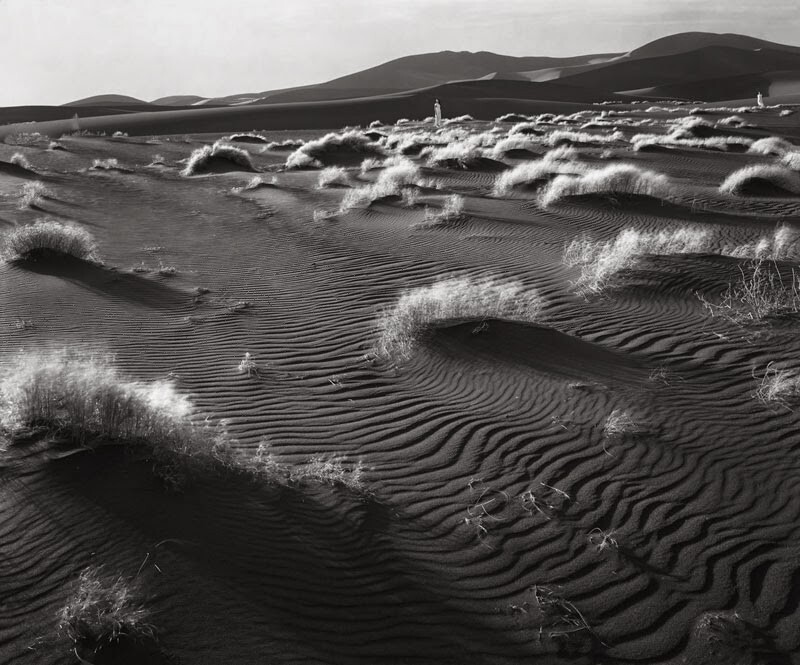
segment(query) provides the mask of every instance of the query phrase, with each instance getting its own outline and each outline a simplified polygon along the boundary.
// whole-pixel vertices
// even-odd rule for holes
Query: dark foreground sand
[[[67,263],[0,264],[0,360],[22,349],[72,345],[113,352],[121,369],[141,380],[172,378],[204,414],[225,420],[243,452],[253,453],[264,437],[282,462],[299,463],[321,453],[364,461],[367,496],[328,486],[278,487],[215,474],[176,493],[166,492],[147,464],[112,448],[54,459],[42,441],[8,443],[0,471],[0,663],[75,663],[69,644],[55,638],[56,615],[81,569],[93,563],[130,576],[140,570],[166,657],[140,656],[130,662],[391,664],[410,663],[800,663],[800,506],[798,502],[798,413],[754,400],[754,374],[772,361],[800,364],[796,319],[745,328],[707,315],[693,291],[719,292],[737,269],[727,260],[703,256],[655,258],[608,296],[583,300],[569,286],[577,272],[561,263],[564,244],[584,232],[605,240],[628,226],[654,231],[691,222],[713,226],[724,236],[746,243],[782,223],[800,225],[800,198],[725,199],[715,189],[731,170],[776,158],[693,149],[633,153],[625,142],[579,149],[590,164],[626,160],[670,175],[680,201],[675,206],[614,206],[599,200],[566,201],[543,211],[528,192],[492,199],[495,171],[425,169],[443,188],[411,208],[389,201],[315,222],[313,210],[337,208],[344,189],[316,189],[317,170],[278,172],[276,186],[231,193],[254,175],[238,172],[184,178],[178,161],[215,136],[178,139],[63,138],[64,150],[0,145],[0,161],[22,151],[51,194],[34,209],[18,209],[16,196],[25,174],[0,170],[0,232],[43,216],[80,223],[96,236],[106,268]],[[474,324],[439,329],[399,369],[365,359],[374,341],[374,320],[405,289],[463,272],[514,277],[547,297],[541,326],[488,321],[476,335]],[[540,630],[533,586],[546,587],[578,608],[592,631]],[[465,195],[465,216],[452,224],[420,229],[425,203],[438,207],[452,191]],[[722,644],[698,627],[706,613],[737,613],[748,626]],[[798,136],[797,114],[783,118],[773,111],[746,116],[760,127],[742,134]],[[642,433],[607,439],[602,425],[614,409],[626,410],[647,426]],[[287,154],[250,147],[257,168],[276,170]],[[236,373],[245,351],[264,366],[259,377]],[[612,532],[618,546],[598,550],[589,539],[593,529]],[[529,509],[522,498],[529,489],[550,499],[544,512]],[[126,170],[87,170],[93,159],[114,157]],[[293,131],[268,138],[310,136]],[[148,166],[157,152],[166,165]]]

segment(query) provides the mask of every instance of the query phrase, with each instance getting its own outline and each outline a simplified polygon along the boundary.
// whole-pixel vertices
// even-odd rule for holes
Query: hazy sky
[[[0,106],[31,104],[57,104],[100,93],[126,94],[149,100],[169,94],[196,94],[207,96],[260,91],[324,81],[406,55],[441,50],[486,50],[509,55],[575,55],[594,52],[627,51],[657,37],[689,30],[743,33],[785,43],[800,43],[800,0],[558,0],[0,0],[0,72]]]

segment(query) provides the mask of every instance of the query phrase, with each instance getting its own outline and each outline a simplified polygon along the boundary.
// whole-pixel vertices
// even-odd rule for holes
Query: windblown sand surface
[[[493,197],[496,168],[433,168],[417,157],[426,184],[413,206],[392,198],[340,212],[347,190],[376,181],[380,168],[362,174],[345,159],[350,186],[317,188],[318,169],[284,170],[287,152],[246,143],[259,174],[239,170],[187,177],[180,174],[191,151],[220,137],[64,137],[61,150],[0,145],[0,162],[22,152],[34,173],[0,167],[0,233],[42,217],[80,224],[96,237],[104,266],[75,261],[0,262],[0,359],[5,366],[15,352],[65,346],[115,354],[118,367],[137,380],[172,379],[212,421],[224,420],[243,457],[265,441],[280,462],[297,465],[322,454],[365,465],[364,492],[315,483],[284,487],[222,471],[169,493],[146,462],[111,446],[69,455],[38,437],[6,442],[0,477],[0,661],[13,664],[76,663],[71,646],[55,636],[56,617],[80,571],[89,564],[142,579],[164,654],[97,656],[95,662],[403,664],[408,663],[800,663],[800,504],[798,500],[798,413],[761,402],[752,395],[768,363],[800,367],[798,320],[790,317],[749,326],[709,317],[695,291],[714,299],[738,273],[737,260],[707,253],[649,258],[604,294],[583,299],[573,291],[577,270],[562,263],[564,246],[582,233],[603,241],[628,228],[653,232],[703,224],[720,243],[747,244],[783,224],[800,229],[800,197],[727,197],[717,188],[729,173],[747,165],[777,163],[778,157],[684,147],[634,152],[628,141],[635,132],[668,132],[667,121],[687,114],[627,112],[590,133],[624,132],[621,140],[577,145],[579,161],[592,168],[628,162],[670,177],[671,201],[579,197],[543,207],[529,188]],[[395,364],[373,357],[377,319],[408,289],[463,275],[517,280],[546,300],[538,324],[491,319],[449,322],[428,332],[408,360]],[[772,110],[744,115],[754,127],[725,132],[754,139],[777,134],[799,144],[798,113],[784,117]],[[425,206],[438,211],[453,192],[464,196],[464,212],[447,222],[425,224]],[[579,611],[586,625],[571,625],[536,603],[547,597],[563,599]],[[34,177],[49,191],[36,205],[19,208],[18,192]],[[603,430],[614,410],[629,413],[638,430],[614,434]],[[513,123],[454,124],[463,137],[500,127],[502,139]],[[713,632],[708,617],[726,615],[739,632]],[[261,365],[256,375],[236,372],[246,351]],[[264,134],[269,141],[320,136],[301,131]],[[386,134],[420,131],[413,125],[377,128]],[[94,159],[117,159],[112,168],[90,168]],[[598,529],[614,539],[608,547],[597,547]],[[551,148],[536,142],[531,159]],[[264,184],[243,190],[255,174]],[[712,112],[712,122],[733,112]],[[506,156],[506,168],[523,162]]]

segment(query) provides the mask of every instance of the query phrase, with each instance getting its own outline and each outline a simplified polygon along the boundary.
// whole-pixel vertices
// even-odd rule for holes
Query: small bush
[[[800,310],[800,277],[793,270],[791,280],[785,280],[776,264],[765,259],[759,259],[740,267],[741,280],[735,283],[730,283],[723,293],[719,303],[712,303],[700,294],[696,294],[708,312],[713,316],[720,316],[736,323],[743,323],[762,320],[776,315],[797,314]]]
[[[786,153],[795,150],[796,146],[784,139],[777,137],[767,137],[755,141],[750,147],[748,152],[753,154],[782,156]]]
[[[453,194],[447,198],[443,207],[438,211],[426,207],[424,221],[417,226],[426,227],[445,224],[457,221],[463,217],[464,199],[461,195]]]
[[[101,567],[91,566],[81,572],[76,591],[59,613],[59,631],[67,637],[77,646],[88,646],[96,651],[109,644],[124,638],[136,640],[155,640],[155,628],[148,621],[151,615],[140,599],[140,591],[136,583],[121,576],[106,576]]]
[[[13,154],[11,158],[9,163],[11,164],[27,170],[32,170],[32,166],[31,164],[24,154],[18,152]]]
[[[544,184],[555,176],[563,174],[581,174],[588,170],[586,166],[579,162],[569,160],[573,157],[577,157],[577,153],[574,149],[565,146],[547,152],[540,160],[521,163],[512,169],[504,172],[497,178],[493,190],[494,196],[507,196],[515,189],[525,187],[535,187]]]
[[[707,250],[709,242],[709,234],[705,229],[690,227],[671,231],[643,232],[631,228],[621,231],[613,241],[597,242],[584,237],[575,239],[566,247],[563,260],[567,266],[579,266],[581,273],[574,285],[581,294],[598,293],[610,286],[612,278],[622,271],[635,268],[641,258],[650,255],[667,255],[697,253]]]
[[[556,130],[547,135],[544,140],[551,146],[557,146],[563,143],[572,144],[606,144],[618,142],[624,140],[624,135],[620,132],[616,131],[610,134],[594,134],[564,130]]]
[[[537,122],[529,122],[525,121],[514,125],[508,132],[509,137],[517,135],[541,135],[544,133]]]
[[[517,135],[499,140],[491,150],[490,154],[491,158],[498,160],[503,159],[509,151],[532,151],[542,143],[523,135]]]
[[[521,283],[514,281],[503,281],[490,278],[473,279],[463,277],[440,280],[430,286],[413,289],[402,294],[394,308],[384,313],[378,320],[378,338],[375,348],[376,356],[387,359],[402,360],[410,357],[419,340],[430,328],[451,322],[493,318],[524,322],[537,322],[544,301],[535,290],[526,290]]]
[[[349,179],[347,171],[341,167],[333,166],[323,169],[319,174],[317,186],[321,188],[329,187],[334,185],[345,186],[349,186]]]
[[[129,170],[121,166],[117,158],[107,158],[105,159],[94,159],[91,168],[93,170],[113,170],[124,171]]]
[[[503,123],[504,122],[524,122],[530,119],[528,116],[522,114],[514,113],[508,113],[496,118],[495,122]]]
[[[753,139],[744,137],[724,136],[714,136],[703,138],[688,138],[674,132],[666,135],[652,134],[636,134],[631,139],[631,145],[634,151],[641,151],[661,146],[669,148],[692,148],[725,151],[742,151],[748,149],[753,143]]]
[[[317,167],[334,158],[362,155],[375,156],[385,156],[385,151],[382,146],[371,140],[362,131],[352,130],[341,133],[330,133],[318,139],[306,143],[300,147],[287,158],[286,168],[290,169],[295,168]]]
[[[444,126],[448,126],[474,121],[474,118],[470,115],[466,114],[460,116],[444,120]]]
[[[755,195],[800,195],[800,174],[796,173],[790,169],[783,166],[775,165],[755,164],[740,169],[730,174],[720,186],[720,192],[736,196]]]
[[[621,196],[644,196],[668,201],[672,196],[669,180],[666,176],[629,164],[620,164],[586,172],[580,176],[559,175],[547,185],[540,197],[541,204],[546,207],[567,197],[590,195],[600,195],[612,199]]]
[[[386,160],[384,169],[373,184],[349,190],[346,194],[340,206],[340,211],[344,212],[353,208],[368,205],[381,199],[394,196],[402,196],[405,190],[410,187],[416,187],[422,185],[420,168],[408,159],[395,157]]]
[[[32,225],[17,226],[5,235],[4,240],[3,256],[7,260],[24,260],[41,258],[70,256],[87,261],[97,261],[97,247],[94,238],[87,230],[77,226],[52,220],[39,220]]]
[[[786,117],[792,115],[795,111],[791,109],[784,109],[779,112],[779,116],[782,117]]]
[[[305,141],[301,139],[287,139],[280,142],[271,142],[266,144],[265,150],[281,151],[286,150],[295,150],[305,144]]]
[[[36,132],[23,132],[6,136],[3,142],[9,145],[24,146],[36,146],[49,140],[48,138],[40,133]]]
[[[781,163],[785,166],[795,171],[800,171],[800,151],[794,151],[790,152],[786,152],[781,159]]]
[[[753,125],[749,123],[743,118],[737,115],[733,115],[720,119],[716,124],[723,127],[746,128],[753,127]]]
[[[241,148],[225,143],[217,141],[211,146],[207,145],[193,151],[182,174],[187,177],[201,173],[205,173],[222,166],[236,166],[243,170],[252,171],[257,170],[253,164],[249,152]]]
[[[795,369],[777,368],[772,361],[767,367],[754,394],[764,404],[776,403],[786,407],[800,402],[800,373]]]
[[[18,207],[21,209],[41,207],[45,199],[53,195],[41,181],[26,182],[22,186],[19,195],[19,202]]]
[[[235,142],[252,143],[267,144],[270,142],[263,136],[254,132],[247,132],[245,133],[239,133],[231,135],[225,140]]]

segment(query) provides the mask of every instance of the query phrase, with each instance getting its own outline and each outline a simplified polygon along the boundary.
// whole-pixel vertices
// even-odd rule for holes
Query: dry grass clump
[[[355,465],[348,465],[344,460],[335,457],[329,458],[319,456],[312,458],[306,463],[292,467],[289,474],[289,480],[294,483],[313,482],[328,485],[341,486],[357,493],[364,491],[364,468],[362,462],[358,461]]]
[[[465,140],[456,142],[440,147],[429,147],[423,150],[421,155],[427,158],[427,165],[433,167],[457,168],[464,169],[473,168],[488,156],[486,150],[479,145],[479,141],[472,137]]]
[[[215,167],[222,165],[233,165],[243,170],[253,171],[257,170],[253,164],[249,151],[217,140],[213,145],[207,145],[193,151],[182,173],[186,177],[208,172]]]
[[[440,136],[427,131],[416,131],[392,135],[385,140],[386,147],[402,155],[413,155],[418,154],[424,149],[432,146],[443,145],[447,143],[446,139]]]
[[[783,156],[786,153],[796,150],[797,146],[782,138],[773,136],[760,139],[755,141],[750,147],[748,152],[753,154]]]
[[[620,196],[639,196],[650,197],[662,200],[671,200],[672,194],[669,180],[666,176],[628,164],[616,164],[599,169],[587,171],[579,176],[559,175],[546,186],[540,197],[541,206],[546,207],[568,197],[590,195],[600,195],[613,200]]]
[[[447,198],[443,207],[437,211],[426,206],[424,221],[416,226],[427,227],[446,224],[460,220],[463,216],[464,204],[464,197],[453,193]]]
[[[515,113],[507,113],[495,119],[495,122],[501,123],[504,122],[524,122],[530,120],[530,117],[526,115]]]
[[[295,150],[305,144],[305,141],[301,139],[288,139],[279,142],[275,141],[267,143],[264,148],[266,150],[276,150],[280,151],[285,150]]]
[[[794,260],[800,256],[800,230],[786,225],[779,225],[772,234],[760,237],[757,241],[743,245],[739,245],[733,248],[727,248],[722,252],[736,258],[755,259],[765,259],[776,261]]]
[[[386,160],[384,169],[373,184],[349,190],[346,194],[340,206],[340,211],[344,212],[353,208],[369,205],[378,200],[394,196],[402,196],[408,188],[422,186],[421,173],[419,167],[408,159],[395,157]]]
[[[128,171],[130,170],[120,164],[117,158],[106,158],[104,159],[94,159],[90,168],[93,170],[105,170]]]
[[[245,133],[238,133],[230,135],[226,140],[228,141],[265,144],[270,142],[263,136],[255,132],[247,132]]]
[[[797,369],[777,368],[774,362],[769,362],[754,394],[762,403],[767,404],[776,403],[786,407],[800,402],[800,373]]]
[[[359,168],[359,172],[362,176],[372,170],[380,168],[384,163],[382,159],[376,158],[365,158],[362,162]]]
[[[720,192],[736,196],[755,195],[800,195],[800,175],[787,167],[778,165],[754,164],[738,170],[730,174],[719,187]]]
[[[18,205],[19,209],[34,208],[41,207],[45,199],[53,195],[51,191],[40,181],[27,182],[23,184],[18,195],[19,201]]]
[[[161,381],[146,383],[133,381],[120,374],[109,358],[66,350],[58,352],[42,352],[20,353],[0,373],[0,427],[13,433],[28,428],[43,428],[54,435],[82,446],[94,447],[110,443],[144,447],[155,459],[165,463],[174,463],[178,460],[223,461],[229,450],[227,438],[222,430],[191,421],[193,409],[188,398],[180,394],[172,383]]]
[[[779,116],[782,117],[786,117],[792,115],[795,111],[791,109],[784,109],[779,112]]]
[[[515,135],[499,140],[492,148],[489,154],[493,159],[498,160],[503,159],[509,151],[533,151],[536,147],[541,145],[540,141],[531,138],[525,135]]]
[[[741,151],[750,147],[754,140],[746,137],[722,136],[713,136],[705,138],[681,138],[678,134],[672,133],[667,135],[651,134],[636,134],[631,139],[631,145],[634,151],[640,151],[662,146],[669,148],[692,148],[725,151]]]
[[[36,146],[49,140],[48,137],[38,132],[19,132],[21,133],[11,134],[5,137],[4,143],[9,145],[24,146]]]
[[[107,576],[100,566],[89,566],[81,572],[76,589],[59,614],[59,632],[67,637],[77,647],[89,647],[95,652],[123,638],[144,641],[155,640],[155,627],[148,622],[152,614],[142,603],[140,590],[135,581],[119,576]]]
[[[349,186],[349,177],[347,172],[344,168],[336,166],[327,167],[320,172],[317,185],[320,188],[330,187],[335,185],[342,186]]]
[[[423,335],[433,327],[452,322],[487,319],[493,318],[524,322],[537,322],[544,302],[537,291],[524,288],[520,282],[500,280],[488,277],[478,278],[461,277],[440,280],[429,286],[416,288],[403,293],[394,307],[381,315],[377,323],[378,335],[374,350],[378,357],[397,361],[409,358]]]
[[[562,146],[545,154],[540,160],[521,163],[513,168],[504,172],[497,178],[493,190],[494,196],[508,196],[515,188],[538,186],[558,175],[567,174],[577,175],[586,172],[588,167],[576,160],[578,155],[574,148]]]
[[[27,158],[23,153],[17,152],[12,155],[9,161],[10,164],[14,165],[27,170],[34,170],[31,164]]]
[[[617,131],[610,134],[593,134],[585,132],[564,130],[557,130],[548,134],[545,139],[548,145],[556,147],[561,144],[608,144],[618,142],[624,140],[624,133]]]
[[[231,193],[238,194],[244,191],[253,190],[262,187],[278,187],[278,181],[277,176],[273,175],[268,181],[261,176],[254,176],[243,186],[237,186],[232,188]]]
[[[382,146],[373,141],[362,132],[357,130],[352,130],[340,133],[330,133],[318,139],[310,141],[300,147],[287,158],[286,168],[294,168],[321,167],[327,159],[339,154],[378,156],[385,156],[385,151]]]
[[[523,121],[516,124],[509,130],[508,135],[510,137],[516,135],[541,135],[544,133],[540,127],[538,122],[533,122]]]
[[[755,126],[749,123],[745,119],[738,115],[732,115],[718,120],[716,124],[719,126],[727,127],[742,128],[748,128]]]
[[[580,267],[580,275],[574,285],[579,293],[585,294],[602,292],[611,285],[612,278],[622,271],[635,268],[642,257],[656,255],[671,255],[705,252],[709,244],[709,234],[707,230],[697,227],[687,227],[670,231],[644,232],[633,229],[627,229],[620,232],[614,240],[604,241],[593,241],[587,237],[576,238],[565,249],[563,260],[566,265]]]
[[[20,260],[33,260],[43,258],[69,256],[88,261],[98,261],[96,241],[88,230],[75,225],[44,219],[29,225],[17,226],[4,235],[2,257],[9,261]]]
[[[791,169],[796,171],[800,171],[800,151],[794,151],[785,153],[781,159],[781,163],[785,166]]]
[[[444,126],[450,126],[452,125],[474,121],[474,117],[468,114],[464,114],[456,117],[444,120]]]
[[[759,259],[739,267],[741,275],[740,281],[729,284],[718,303],[713,303],[698,292],[697,297],[712,316],[719,316],[735,323],[744,323],[762,320],[769,317],[800,313],[800,276],[792,270],[791,279],[785,279],[775,262],[764,259]]]

